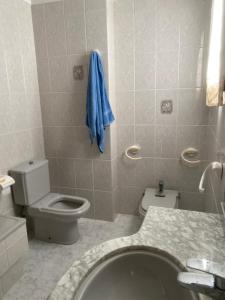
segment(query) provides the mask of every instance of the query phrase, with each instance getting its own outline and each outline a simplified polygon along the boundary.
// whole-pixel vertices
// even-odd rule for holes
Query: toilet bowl
[[[164,193],[163,197],[161,196],[162,197],[157,196],[157,192],[156,189],[152,188],[146,188],[143,196],[139,205],[139,215],[143,218],[144,218],[150,206],[162,207],[169,208],[178,208],[178,203],[179,195],[178,191],[172,190],[164,190],[163,195]]]
[[[90,206],[89,201],[83,198],[53,193],[49,193],[48,195],[29,207],[28,208],[28,212],[30,216],[44,218],[61,220],[59,221],[63,222],[68,223],[72,222],[78,218],[82,217],[86,213]]]
[[[77,220],[81,217],[86,214],[90,207],[90,204],[88,200],[80,197],[65,195],[54,193],[50,193],[49,173],[47,160],[26,162],[10,170],[10,175],[14,178],[16,183],[13,188],[13,196],[15,203],[25,207],[26,213],[31,219],[34,227],[34,236],[38,239],[50,242],[65,244],[71,244],[77,241],[79,237],[78,224]]]

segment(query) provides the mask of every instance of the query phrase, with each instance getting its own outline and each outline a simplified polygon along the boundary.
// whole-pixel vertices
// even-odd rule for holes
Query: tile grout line
[[[133,20],[133,62],[134,66],[133,75],[133,84],[134,90],[133,97],[133,107],[134,111],[133,114],[134,120],[133,137],[133,142],[136,144],[136,124],[135,108],[136,106],[136,11],[135,0],[133,0],[132,3],[133,12],[132,16]]]
[[[47,31],[46,14],[46,6],[44,3],[42,6],[42,12],[44,27],[45,44],[47,57],[48,72],[49,86],[49,91],[52,92],[53,92],[52,86],[52,82],[50,66],[50,61],[48,45],[47,35]],[[41,98],[41,94],[40,92],[40,96]]]

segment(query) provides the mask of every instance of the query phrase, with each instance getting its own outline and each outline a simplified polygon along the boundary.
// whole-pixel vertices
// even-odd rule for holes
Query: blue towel
[[[89,74],[87,94],[87,100],[86,109],[87,113],[86,118],[86,125],[88,126],[90,134],[90,138],[92,143],[96,140],[99,149],[102,154],[105,148],[105,128],[111,124],[114,120],[114,116],[111,109],[105,83],[104,77],[104,73],[101,58],[97,52],[93,51],[90,58]]]

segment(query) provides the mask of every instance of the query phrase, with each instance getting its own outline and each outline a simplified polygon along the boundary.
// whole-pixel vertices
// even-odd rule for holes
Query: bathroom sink
[[[192,292],[180,287],[177,282],[177,275],[182,269],[167,255],[156,253],[154,251],[142,250],[131,250],[121,254],[117,254],[98,265],[84,280],[76,292],[74,300],[157,300],[199,300],[198,296]]]

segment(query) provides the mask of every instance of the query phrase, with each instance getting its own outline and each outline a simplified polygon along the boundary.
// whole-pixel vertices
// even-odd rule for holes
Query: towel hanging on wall
[[[101,58],[98,51],[92,51],[90,58],[89,73],[87,93],[86,114],[86,125],[88,126],[90,135],[91,143],[92,143],[96,140],[98,147],[100,152],[103,153],[105,148],[105,131],[106,127],[110,125],[114,120],[114,116],[112,112],[105,83],[104,74]]]

